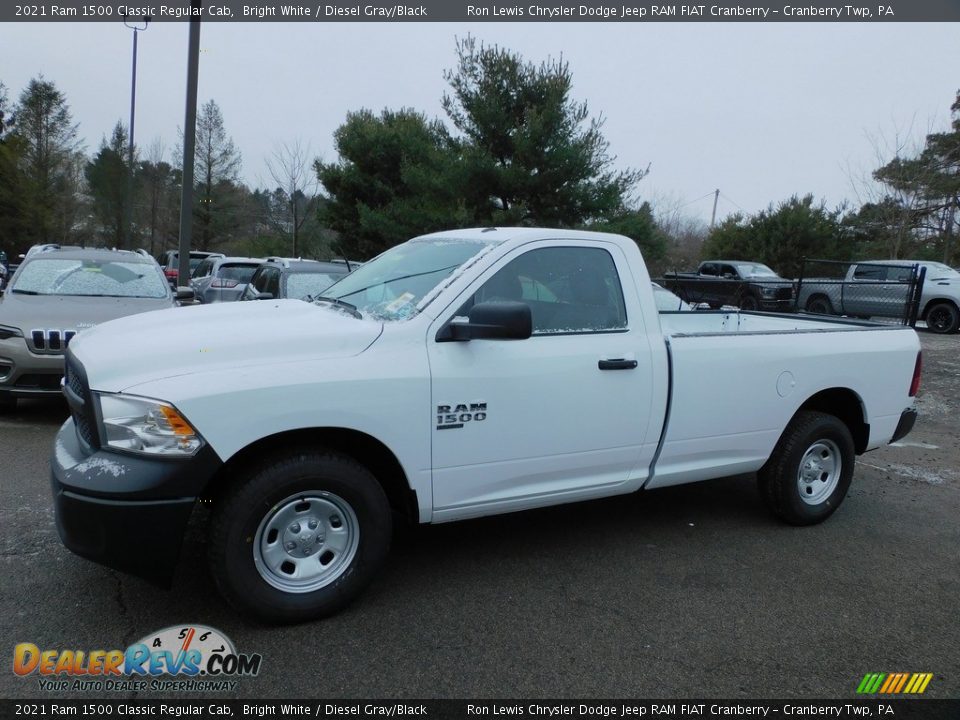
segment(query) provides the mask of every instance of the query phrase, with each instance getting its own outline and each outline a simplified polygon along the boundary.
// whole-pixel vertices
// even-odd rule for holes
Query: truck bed
[[[905,326],[881,326],[869,322],[791,314],[776,315],[735,312],[678,312],[659,315],[670,364],[670,401],[660,453],[647,487],[657,487],[715,477],[756,471],[762,466],[789,420],[807,399],[839,387],[854,394],[863,408],[869,431],[863,450],[889,442],[904,409],[911,403],[907,395],[917,353],[915,331]],[[889,386],[890,378],[903,378],[900,386]]]

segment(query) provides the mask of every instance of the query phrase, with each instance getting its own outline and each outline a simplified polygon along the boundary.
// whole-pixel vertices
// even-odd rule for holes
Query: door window
[[[274,268],[268,268],[264,270],[265,283],[263,292],[272,294],[274,298],[279,298],[279,285],[280,271]]]
[[[532,250],[511,261],[486,282],[459,311],[457,315],[466,315],[473,304],[481,302],[520,301],[531,307],[534,334],[563,334],[614,331],[626,328],[626,312],[620,280],[612,256],[605,250],[597,248],[567,247],[553,247]]]
[[[198,265],[193,273],[193,278],[201,278],[210,276],[213,265],[213,260],[204,260]]]
[[[880,265],[858,265],[854,272],[854,279],[858,280],[881,281],[886,280],[887,276],[887,267]]]

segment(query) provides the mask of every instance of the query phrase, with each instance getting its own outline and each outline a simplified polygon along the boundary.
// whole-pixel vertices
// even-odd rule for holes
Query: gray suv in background
[[[308,300],[322,295],[324,291],[349,273],[348,267],[345,263],[295,259],[276,258],[259,267],[239,299],[243,300],[292,299]]]
[[[157,263],[152,258],[136,252],[48,246],[27,255],[0,296],[0,410],[12,410],[20,397],[59,396],[66,346],[77,332],[109,320],[146,311],[175,307],[178,299],[193,297],[188,291],[173,293]]]
[[[166,250],[157,257],[157,261],[163,271],[166,278],[173,287],[189,285],[189,278],[181,282],[178,278],[179,262],[179,252],[175,250]],[[213,257],[223,257],[223,253],[217,253],[201,251],[190,251],[189,256],[189,266],[191,277],[192,277],[197,267],[203,260]]]
[[[261,258],[235,257],[221,257],[209,257],[201,262],[193,272],[190,284],[198,300],[204,303],[227,302],[239,300],[257,268],[265,261]]]

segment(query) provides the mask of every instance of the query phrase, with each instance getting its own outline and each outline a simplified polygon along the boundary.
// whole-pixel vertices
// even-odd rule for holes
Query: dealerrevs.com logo
[[[42,649],[35,644],[26,642],[17,644],[14,649],[13,670],[16,675],[24,677],[37,675],[39,690],[50,691],[211,691],[227,691],[236,689],[239,677],[254,677],[260,672],[262,655],[238,653],[232,641],[215,628],[195,624],[172,626],[148,635],[123,650]]]

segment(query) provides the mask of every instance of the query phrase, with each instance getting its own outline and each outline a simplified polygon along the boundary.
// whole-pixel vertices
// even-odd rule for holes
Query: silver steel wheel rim
[[[338,496],[328,492],[312,491],[290,496],[275,505],[261,520],[254,539],[253,552],[256,569],[262,578],[275,589],[290,593],[307,593],[325,587],[340,577],[353,561],[359,544],[360,529],[356,515],[349,503]]]
[[[825,501],[834,491],[837,487],[842,470],[842,458],[839,447],[832,440],[822,439],[812,444],[805,453],[801,461],[797,477],[798,490],[801,498],[807,505],[818,505]]]

